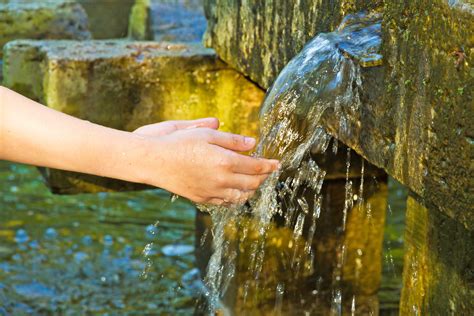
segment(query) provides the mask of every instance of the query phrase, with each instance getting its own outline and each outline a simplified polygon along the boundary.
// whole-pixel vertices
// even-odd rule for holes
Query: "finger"
[[[232,171],[243,174],[252,175],[268,174],[278,170],[280,168],[280,164],[278,160],[271,159],[257,158],[252,157],[244,155],[236,154],[232,164],[233,166]]]
[[[254,148],[256,141],[254,138],[225,132],[217,131],[213,131],[210,135],[209,139],[209,143],[217,145],[221,147],[235,151],[248,151]]]
[[[236,175],[232,177],[229,183],[230,187],[244,191],[253,191],[259,188],[261,185],[267,178],[269,174],[254,175],[236,174]]]

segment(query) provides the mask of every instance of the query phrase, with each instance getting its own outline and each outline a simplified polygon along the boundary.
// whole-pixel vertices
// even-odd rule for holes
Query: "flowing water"
[[[288,280],[298,280],[303,276],[310,276],[319,267],[314,266],[314,257],[318,251],[314,247],[313,239],[317,231],[325,196],[322,191],[326,170],[312,159],[312,153],[324,153],[330,144],[331,138],[321,126],[321,118],[328,109],[337,113],[341,110],[357,112],[361,104],[360,91],[362,87],[361,64],[375,62],[380,59],[379,51],[381,42],[381,15],[356,14],[347,16],[335,32],[319,35],[309,42],[304,48],[282,71],[269,91],[262,106],[260,141],[256,152],[257,156],[278,158],[282,165],[281,171],[271,175],[253,199],[247,205],[239,205],[228,208],[201,206],[212,215],[214,252],[209,261],[206,281],[208,288],[207,296],[211,312],[217,309],[226,310],[228,292],[235,291],[235,282],[245,283],[232,297],[240,297],[240,305],[244,306],[258,296],[261,301],[275,300],[275,312],[281,312],[283,297],[290,293],[297,284]],[[330,306],[330,313],[342,314],[342,273],[347,251],[343,243],[336,244],[337,252],[335,267],[332,272]],[[363,202],[364,190],[364,180],[360,181],[357,197],[350,175],[351,151],[347,149],[346,176],[340,235],[345,231],[348,211],[354,207],[354,201]],[[279,263],[286,266],[276,272],[288,275],[275,285],[274,290],[266,294],[264,290],[269,284],[266,268],[270,264],[265,258],[288,256]],[[273,236],[272,232],[275,225],[279,225],[288,236],[285,240],[290,251],[280,255],[266,253],[269,244],[281,242],[280,236]],[[243,278],[238,268],[243,256],[246,260],[247,277]],[[312,291],[317,294],[324,282],[316,280]],[[341,119],[339,128],[344,129],[346,122]],[[351,309],[355,310],[355,298],[352,298]],[[369,203],[367,217],[371,216]],[[333,148],[339,147],[334,140]],[[360,171],[364,174],[364,165]],[[306,305],[302,300],[299,305]]]

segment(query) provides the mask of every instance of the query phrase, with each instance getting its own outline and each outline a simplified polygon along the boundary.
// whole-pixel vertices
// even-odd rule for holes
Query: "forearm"
[[[10,90],[0,87],[0,159],[3,159],[35,165],[111,177],[134,182],[146,182],[145,172],[139,163],[142,159],[141,154],[146,154],[146,148],[150,140],[135,134],[112,129],[72,117],[45,107]]]

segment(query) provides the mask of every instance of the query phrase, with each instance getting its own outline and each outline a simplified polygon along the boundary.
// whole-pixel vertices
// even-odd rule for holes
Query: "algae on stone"
[[[434,207],[424,207],[413,194],[408,200],[407,207],[405,241],[405,262],[403,276],[403,285],[400,309],[400,315],[469,315],[474,309],[473,265],[474,233],[467,230],[463,225],[444,214]]]
[[[373,10],[382,7],[382,0],[338,0],[276,1],[250,1],[204,0],[206,16],[208,20],[208,28],[205,35],[205,41],[206,45],[215,49],[217,53],[224,61],[252,79],[262,87],[268,88],[281,70],[303,47],[305,43],[319,33],[334,30],[346,14],[359,11],[364,9]]]
[[[131,130],[143,125],[165,120],[188,119],[211,116],[219,117],[221,121],[221,129],[257,137],[258,121],[258,111],[264,92],[243,76],[230,68],[219,60],[212,50],[203,48],[200,44],[182,44],[117,41],[17,41],[6,44],[4,61],[5,85],[54,109],[97,123],[118,129]],[[73,193],[77,176],[72,180],[67,180],[68,185],[67,192]],[[50,184],[61,193],[61,185]],[[94,178],[88,177],[88,181],[92,183]],[[55,175],[48,179],[56,179]]]

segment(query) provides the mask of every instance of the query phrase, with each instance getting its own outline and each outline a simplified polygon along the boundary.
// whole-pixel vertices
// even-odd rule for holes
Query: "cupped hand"
[[[160,187],[198,203],[206,203],[220,205],[239,204],[245,202],[265,180],[271,173],[279,168],[279,161],[256,158],[238,153],[253,149],[255,145],[255,139],[248,137],[217,131],[218,123],[217,119],[203,119],[192,123],[183,121],[162,125],[156,125],[154,132],[150,127],[135,131],[141,135],[152,137],[154,145],[147,153],[145,160],[150,162],[147,169],[151,171],[146,178],[148,184]]]

